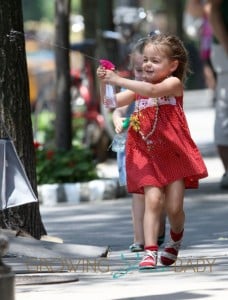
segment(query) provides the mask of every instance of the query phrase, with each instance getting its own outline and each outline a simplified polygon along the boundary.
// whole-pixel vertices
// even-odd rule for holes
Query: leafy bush
[[[36,156],[36,166],[37,182],[38,184],[57,183],[65,183],[82,182],[87,181],[98,178],[96,171],[96,166],[93,160],[91,151],[87,148],[81,145],[73,146],[71,150],[67,151],[46,148],[39,144],[35,142]]]

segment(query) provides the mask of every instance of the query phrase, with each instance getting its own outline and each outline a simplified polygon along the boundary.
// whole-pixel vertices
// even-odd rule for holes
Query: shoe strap
[[[165,248],[174,248],[175,250],[179,250],[179,249],[181,245],[182,239],[177,241],[173,241],[172,238],[167,244]]]
[[[153,259],[157,259],[157,251],[146,250],[145,253],[145,257],[143,258],[145,258],[149,256],[153,258]]]

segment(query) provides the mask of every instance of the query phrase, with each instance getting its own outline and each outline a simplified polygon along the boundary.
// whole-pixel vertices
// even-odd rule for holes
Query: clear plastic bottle
[[[127,135],[127,129],[129,125],[130,119],[131,118],[126,118],[123,122],[123,131],[117,134],[116,133],[112,142],[112,151],[117,152],[121,152],[125,151],[125,147]]]
[[[115,108],[117,105],[116,97],[115,88],[114,86],[110,84],[106,84],[105,89],[105,97],[104,95],[105,99],[104,106],[107,108]]]
[[[117,106],[116,95],[115,87],[114,86],[110,84],[106,84],[105,88],[105,92],[104,99],[105,97],[104,106],[107,108],[114,108]],[[107,60],[102,59],[101,61],[100,59],[100,63],[105,69],[110,70],[115,70],[115,65],[111,62]]]
[[[116,134],[115,135],[113,139],[111,147],[112,151],[117,152],[121,152],[125,151],[126,137],[127,133],[125,129],[123,132]]]

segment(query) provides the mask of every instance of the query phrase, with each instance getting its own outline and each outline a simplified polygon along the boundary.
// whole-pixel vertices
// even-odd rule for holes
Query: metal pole
[[[5,235],[1,234],[0,235],[0,290],[1,300],[14,300],[14,275],[10,267],[6,265],[2,262],[2,255],[3,257],[6,253],[8,249],[8,239]]]

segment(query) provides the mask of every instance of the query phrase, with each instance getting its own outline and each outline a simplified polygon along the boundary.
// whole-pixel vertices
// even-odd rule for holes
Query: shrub
[[[89,149],[82,145],[73,146],[69,151],[46,148],[41,145],[37,143],[34,143],[36,151],[36,166],[37,182],[38,184],[57,183],[64,183],[83,182],[98,178],[95,162],[93,160],[91,151]]]

